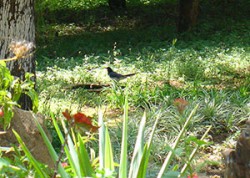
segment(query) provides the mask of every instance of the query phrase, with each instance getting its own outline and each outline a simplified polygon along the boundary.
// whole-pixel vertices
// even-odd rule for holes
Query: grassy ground
[[[233,147],[240,128],[246,119],[250,118],[250,97],[249,93],[250,85],[250,27],[249,14],[244,8],[244,4],[236,6],[230,3],[226,11],[222,6],[212,7],[205,3],[201,4],[201,14],[198,25],[193,31],[183,34],[176,34],[175,22],[177,15],[175,3],[169,3],[159,4],[155,3],[138,5],[132,2],[128,4],[128,10],[127,14],[113,15],[104,4],[93,9],[63,9],[49,10],[45,18],[46,26],[39,27],[38,40],[37,65],[37,77],[40,100],[40,112],[47,114],[54,112],[60,118],[63,110],[81,111],[96,118],[98,108],[101,107],[105,112],[106,121],[112,126],[111,130],[114,143],[119,148],[121,137],[121,129],[122,107],[124,103],[124,89],[128,93],[130,109],[130,140],[129,151],[132,152],[138,124],[145,109],[148,116],[148,129],[150,130],[156,116],[161,115],[161,120],[157,130],[157,137],[155,138],[152,165],[159,165],[165,159],[166,145],[172,143],[186,117],[195,106],[199,103],[199,108],[190,127],[190,133],[199,137],[208,125],[213,125],[209,140],[213,143],[201,151],[206,166],[199,160],[193,163],[194,169],[198,171],[212,172],[215,167],[217,171],[221,167],[220,160],[220,151],[227,147]],[[137,72],[135,76],[115,84],[110,80],[105,69],[108,65],[123,74]],[[85,84],[112,85],[101,92],[91,92],[83,88],[71,89],[67,87],[78,84]],[[188,107],[183,114],[179,114],[172,102],[177,98],[183,98],[189,102]],[[232,7],[242,10],[230,13]],[[115,149],[116,154],[120,151]],[[177,159],[177,163],[182,161]]]

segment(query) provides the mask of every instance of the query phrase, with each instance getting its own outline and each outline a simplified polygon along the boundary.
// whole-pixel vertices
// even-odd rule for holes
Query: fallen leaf
[[[176,98],[178,99],[175,99],[173,103],[177,108],[180,113],[184,113],[183,112],[189,103],[187,102],[189,101],[185,101],[187,100],[180,98]]]

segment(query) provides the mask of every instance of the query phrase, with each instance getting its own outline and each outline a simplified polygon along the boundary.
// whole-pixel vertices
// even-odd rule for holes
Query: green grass
[[[249,117],[250,89],[250,23],[243,7],[241,12],[236,12],[231,16],[226,16],[227,11],[220,15],[217,10],[222,6],[211,8],[206,4],[202,4],[203,11],[197,26],[193,31],[183,34],[177,34],[175,28],[175,18],[177,13],[173,8],[175,4],[152,4],[138,7],[130,1],[128,15],[115,16],[111,14],[105,6],[95,7],[95,9],[83,9],[79,8],[76,14],[84,15],[79,18],[69,15],[40,28],[41,32],[38,36],[37,67],[37,83],[40,100],[40,111],[45,114],[51,111],[57,115],[66,109],[83,112],[92,115],[97,119],[97,112],[90,112],[90,108],[97,111],[98,106],[105,108],[108,122],[113,126],[109,133],[114,147],[120,148],[119,144],[121,139],[121,125],[119,121],[122,117],[122,110],[125,95],[120,85],[126,86],[128,93],[129,111],[129,132],[128,151],[132,154],[136,132],[142,112],[146,109],[150,119],[147,124],[148,131],[152,127],[157,114],[162,114],[157,127],[154,142],[152,146],[154,159],[150,161],[152,165],[161,163],[165,160],[166,143],[173,143],[176,136],[181,130],[180,126],[184,123],[191,110],[199,103],[199,107],[190,127],[191,133],[198,136],[203,133],[205,127],[209,125],[213,126],[210,134],[216,142],[221,140],[220,134],[232,134],[239,130],[241,123]],[[137,72],[136,76],[130,78],[99,93],[89,92],[81,88],[75,89],[66,89],[68,86],[81,83],[102,84],[113,84],[106,72],[107,65],[122,73]],[[190,104],[181,117],[172,101],[177,98],[185,98]],[[67,9],[50,10],[51,15],[44,20],[49,21],[60,12],[72,11],[71,7]],[[114,149],[114,158],[121,151]],[[165,7],[171,7],[168,11]]]

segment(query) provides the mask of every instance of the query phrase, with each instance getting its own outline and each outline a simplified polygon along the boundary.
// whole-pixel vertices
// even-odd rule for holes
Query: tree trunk
[[[125,10],[126,8],[126,0],[108,0],[108,3],[111,10],[114,11],[118,12],[120,10]]]
[[[237,141],[236,148],[234,149],[228,149],[222,152],[225,168],[224,177],[227,178],[250,178],[250,118],[246,123],[246,128],[242,130],[241,134]]]
[[[178,32],[183,32],[191,30],[192,27],[197,23],[197,19],[199,10],[199,0],[180,0],[179,3],[179,15],[178,28],[177,26]]]
[[[10,42],[19,42],[24,41],[31,42],[35,45],[35,34],[34,11],[34,0],[1,0],[0,3],[0,50],[1,48],[0,55],[0,59],[6,59],[14,56],[12,55],[9,49]],[[12,61],[7,63],[7,65],[10,70],[12,75],[18,77],[22,80],[25,80],[25,73],[28,72],[35,74],[35,61],[34,56],[27,56],[18,60]],[[29,97],[25,95],[22,95],[19,101],[22,109],[29,110],[32,108],[32,103]],[[35,77],[32,79],[35,80]]]

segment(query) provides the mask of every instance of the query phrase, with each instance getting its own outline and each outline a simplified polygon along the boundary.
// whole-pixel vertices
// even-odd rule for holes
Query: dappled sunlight
[[[243,122],[250,117],[249,106],[250,57],[249,48],[249,22],[244,11],[235,13],[230,16],[224,16],[229,11],[217,12],[223,5],[213,8],[204,2],[201,6],[200,20],[195,28],[187,33],[179,34],[176,31],[177,8],[175,3],[162,2],[149,4],[145,1],[140,1],[143,5],[134,4],[128,7],[128,12],[121,14],[112,14],[105,4],[84,10],[75,11],[69,8],[55,10],[51,9],[49,15],[44,18],[50,21],[41,31],[38,43],[37,61],[38,63],[37,82],[40,98],[40,112],[45,113],[51,111],[59,116],[62,111],[69,108],[73,113],[82,112],[91,117],[96,122],[99,108],[104,113],[104,122],[109,128],[110,136],[115,148],[115,159],[119,161],[120,143],[122,136],[122,125],[124,121],[123,109],[126,95],[129,104],[128,127],[129,127],[128,156],[131,157],[133,150],[133,145],[142,113],[146,111],[148,119],[144,137],[149,138],[149,134],[157,117],[160,118],[156,130],[153,146],[152,158],[150,165],[154,165],[154,173],[156,168],[164,162],[168,146],[174,143],[176,138],[193,109],[197,106],[197,111],[187,127],[189,136],[194,136],[199,138],[210,125],[212,126],[206,141],[212,143],[203,147],[198,154],[201,158],[192,162],[193,170],[219,176],[223,169],[220,152],[225,149],[233,146]],[[114,81],[109,77],[106,68],[110,67],[115,71],[121,74],[137,73],[135,75],[120,81]],[[173,163],[178,165],[184,162],[178,154]],[[52,13],[56,18],[60,12],[68,12],[53,22]],[[89,90],[87,86],[100,86],[97,91]],[[187,149],[187,143],[182,143],[180,147]]]
[[[0,8],[4,12],[0,41],[3,53],[0,62],[0,129],[0,143],[3,136],[8,146],[0,145],[0,174],[4,177],[79,177],[97,177],[152,178],[185,177],[189,178],[208,177],[223,177],[223,171],[226,175],[239,174],[247,176],[230,176],[234,177],[249,177],[248,165],[250,158],[244,159],[249,156],[250,124],[250,50],[249,46],[250,28],[249,14],[250,0],[179,1],[171,0],[18,0],[14,9],[12,1],[5,0]],[[52,165],[38,161],[33,151],[41,150],[26,143],[41,143]],[[30,24],[35,31],[23,34],[29,28],[22,30],[19,21],[23,24]],[[28,111],[19,112],[28,114],[18,116],[17,109],[29,103]],[[18,120],[24,127],[25,134],[20,135],[20,128],[12,127]],[[26,39],[36,37],[36,44],[16,38],[22,37]],[[33,12],[23,20],[19,19],[26,10]],[[10,133],[10,137],[16,137],[17,141],[13,141],[4,135]],[[22,7],[23,2],[30,5]],[[42,142],[36,139],[41,136]]]

